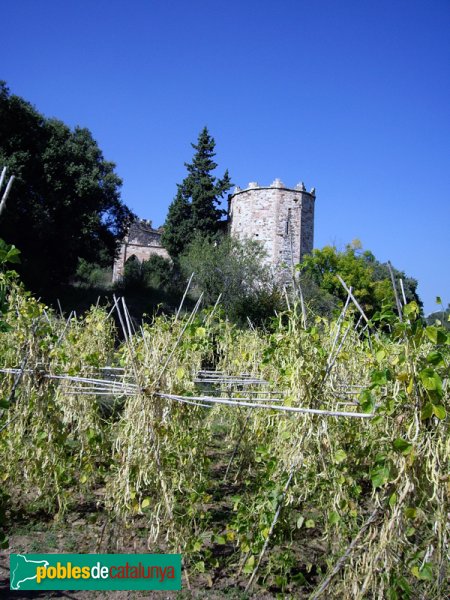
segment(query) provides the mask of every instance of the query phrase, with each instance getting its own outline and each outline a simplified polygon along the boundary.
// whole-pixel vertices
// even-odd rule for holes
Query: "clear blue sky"
[[[135,212],[159,225],[164,222],[167,208],[185,174],[184,162],[192,159],[191,143],[205,124],[216,139],[219,176],[228,167],[234,183],[244,188],[250,180],[269,185],[277,176],[289,187],[300,181],[317,189],[315,247],[332,243],[342,247],[356,237],[382,261],[388,260],[420,281],[419,290],[427,312],[435,309],[434,299],[439,293],[445,303],[450,302],[449,234],[450,210],[450,0],[277,0],[164,0],[16,0],[2,4],[1,79],[6,80],[12,92],[26,98],[47,116],[55,116],[69,124],[89,127],[108,160],[113,160],[123,181],[123,199]]]

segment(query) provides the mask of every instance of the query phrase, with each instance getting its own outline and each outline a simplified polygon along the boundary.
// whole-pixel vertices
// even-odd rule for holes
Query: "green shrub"
[[[78,264],[76,275],[76,283],[82,287],[91,288],[106,288],[111,286],[112,276],[112,269],[104,267],[96,263],[90,263],[80,257]]]

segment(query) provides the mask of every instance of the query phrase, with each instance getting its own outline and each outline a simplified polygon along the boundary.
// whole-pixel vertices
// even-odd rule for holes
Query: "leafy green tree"
[[[88,129],[76,127],[72,130],[59,120],[45,118],[27,101],[10,93],[5,83],[0,82],[0,165],[5,164],[16,177],[8,203],[0,221],[0,234],[6,241],[19,247],[22,253],[22,263],[19,269],[27,284],[35,290],[67,280],[76,273],[79,258],[104,265],[112,260],[118,240],[122,238],[132,215],[120,198],[121,181],[114,171],[114,164],[105,160],[101,151]]]
[[[305,282],[308,295],[308,286],[314,288],[316,293],[318,288],[327,296],[329,305],[331,307],[330,299],[334,298],[341,302],[346,300],[347,293],[340,283],[338,278],[339,274],[347,285],[352,287],[352,292],[369,317],[382,308],[384,302],[388,302],[395,305],[395,298],[390,277],[389,268],[387,264],[380,263],[370,251],[362,251],[359,243],[353,243],[340,253],[335,247],[326,246],[322,249],[315,249],[311,254],[306,256],[299,267],[301,278]],[[418,305],[423,306],[416,292],[418,283],[415,279],[407,277],[404,273],[393,268],[394,277],[397,282],[401,278],[403,282],[407,302],[416,301]],[[399,287],[397,292],[401,294]]]
[[[441,310],[433,312],[427,316],[426,320],[429,325],[435,325],[437,323],[442,325],[445,329],[450,330],[450,302],[445,310],[443,304]],[[441,304],[441,301],[439,297],[437,304]]]
[[[143,280],[146,286],[155,289],[161,289],[167,291],[171,290],[173,286],[173,265],[170,260],[158,255],[152,255],[150,258],[142,263]]]
[[[97,263],[89,263],[80,257],[78,264],[75,278],[73,283],[80,287],[87,288],[107,289],[111,287],[112,274],[112,270],[111,266],[107,267],[103,267]]]
[[[123,280],[116,285],[119,289],[124,288],[128,291],[133,290],[158,290],[170,293],[176,296],[178,292],[176,276],[173,272],[173,264],[170,260],[158,255],[152,255],[149,259],[141,262],[134,256],[130,257],[125,264],[124,275]]]
[[[301,275],[300,280],[303,298],[306,306],[311,313],[315,315],[320,315],[332,319],[338,308],[341,303],[340,299],[324,289],[318,284],[316,279],[312,277],[310,273],[304,272]]]
[[[188,173],[187,177],[178,186],[177,194],[169,209],[162,237],[162,241],[172,258],[177,258],[185,249],[193,235],[198,233],[210,235],[216,233],[220,228],[220,221],[225,212],[218,207],[221,198],[233,186],[227,170],[222,178],[217,179],[212,173],[218,166],[214,161],[215,140],[209,134],[208,130],[205,126],[198,138],[197,144],[191,144],[195,151],[192,163],[185,163]]]
[[[241,240],[228,236],[218,235],[211,239],[197,235],[180,258],[181,270],[186,278],[195,273],[194,283],[197,294],[203,291],[205,303],[210,305],[214,304],[221,293],[220,304],[231,319],[245,323],[247,316],[253,321],[259,323],[274,315],[274,309],[279,307],[283,302],[275,285],[269,269],[264,264],[265,251],[259,243],[251,240]]]

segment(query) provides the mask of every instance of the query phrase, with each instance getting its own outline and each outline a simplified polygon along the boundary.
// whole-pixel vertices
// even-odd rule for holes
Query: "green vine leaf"
[[[414,446],[402,438],[398,438],[393,442],[393,446],[396,451],[399,452],[404,455],[408,455],[412,451],[413,447]]]
[[[425,330],[425,334],[432,343],[437,344],[443,344],[447,341],[447,336],[442,329],[435,326],[428,326]]]
[[[442,392],[442,381],[440,377],[433,368],[424,368],[419,374],[420,379],[424,388],[430,391]]]
[[[433,404],[433,413],[438,419],[443,420],[446,418],[446,411],[443,405],[437,405]]]

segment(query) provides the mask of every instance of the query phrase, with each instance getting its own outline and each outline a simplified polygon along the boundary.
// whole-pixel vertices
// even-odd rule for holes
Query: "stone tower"
[[[242,239],[247,238],[260,241],[266,250],[268,263],[276,270],[281,271],[291,270],[292,266],[300,262],[305,255],[311,252],[313,248],[315,189],[307,192],[303,183],[298,184],[294,189],[288,188],[277,178],[269,187],[261,186],[254,182],[250,183],[246,189],[236,188],[229,198],[229,214],[231,223],[230,234]]]

